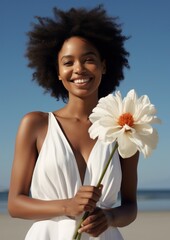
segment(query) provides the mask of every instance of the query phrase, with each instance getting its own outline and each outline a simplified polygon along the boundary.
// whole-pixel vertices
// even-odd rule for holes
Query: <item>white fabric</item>
[[[73,197],[82,184],[79,173],[75,157],[71,148],[71,147],[52,112],[50,112],[49,115],[48,130],[34,170],[31,187],[32,197],[43,200],[65,199]],[[35,222],[28,232],[25,240],[71,240],[79,220],[76,221],[65,216],[61,216],[52,219]],[[116,152],[102,182],[103,185],[102,196],[98,204],[98,206],[105,208],[110,207],[116,202],[118,193],[120,189],[121,179],[121,168],[118,153]],[[91,152],[87,163],[87,167],[83,185],[96,185],[103,169],[109,157],[114,144],[106,145],[97,140]],[[93,238],[83,232],[81,240],[90,240],[94,239],[99,240],[123,240],[117,228],[110,227],[103,234],[96,238]]]

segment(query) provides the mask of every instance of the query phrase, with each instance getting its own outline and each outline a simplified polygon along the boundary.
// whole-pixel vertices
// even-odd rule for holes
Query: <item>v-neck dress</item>
[[[46,136],[37,160],[34,170],[31,185],[31,194],[33,198],[44,200],[57,200],[73,198],[82,184],[76,160],[74,154],[70,145],[60,126],[52,112],[50,112],[48,118],[48,128]],[[27,234],[25,240],[72,240],[75,229],[80,220],[81,216],[75,219],[72,219],[66,216],[59,216],[52,219],[37,221],[33,224]],[[102,195],[97,205],[102,208],[109,208],[114,207],[114,205],[117,200],[118,193],[120,189],[122,175],[119,157],[116,151],[109,166],[102,182],[103,186]],[[92,150],[88,159],[83,185],[96,185],[113,148],[114,144],[105,144],[97,140]],[[95,238],[85,233],[82,234],[81,240],[90,240],[94,239],[99,240],[124,240],[117,228],[109,227],[106,231],[99,236]]]

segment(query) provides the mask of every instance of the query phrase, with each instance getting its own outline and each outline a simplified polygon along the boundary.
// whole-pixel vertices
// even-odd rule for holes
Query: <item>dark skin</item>
[[[83,186],[83,182],[88,158],[93,147],[96,141],[90,138],[88,133],[88,129],[91,124],[88,117],[98,102],[98,89],[102,76],[105,72],[105,62],[101,60],[98,51],[90,43],[83,39],[74,37],[65,41],[58,55],[59,69],[59,78],[69,93],[69,99],[65,107],[53,113],[60,125],[74,153],[77,163],[82,184],[76,195],[70,199],[66,199],[46,201],[30,198],[29,193],[32,176],[37,157],[41,149],[47,132],[48,124],[48,113],[36,112],[29,113],[22,119],[16,139],[15,153],[12,171],[8,205],[10,214],[14,217],[29,219],[49,219],[57,216],[61,216],[65,215],[74,218],[85,211],[89,211],[90,215],[83,223],[80,232],[86,232],[94,237],[98,236],[110,226],[121,227],[128,225],[136,218],[137,210],[136,198],[137,178],[137,167],[139,154],[137,153],[129,159],[120,159],[122,171],[121,196],[121,206],[116,208],[102,209],[95,207],[102,193],[102,186],[98,187],[92,186]]]

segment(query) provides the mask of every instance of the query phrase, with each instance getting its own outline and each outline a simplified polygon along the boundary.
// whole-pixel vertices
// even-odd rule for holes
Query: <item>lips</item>
[[[74,79],[70,81],[74,83],[77,84],[84,84],[90,82],[91,78],[82,78],[80,79]]]

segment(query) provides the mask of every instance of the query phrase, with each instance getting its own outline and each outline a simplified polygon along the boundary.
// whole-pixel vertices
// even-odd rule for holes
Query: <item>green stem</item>
[[[103,179],[109,165],[115,152],[118,147],[118,143],[116,142],[114,147],[111,153],[107,163],[102,173],[96,186],[97,187],[99,187]],[[72,240],[80,240],[81,238],[81,233],[78,233],[79,228],[80,228],[83,221],[88,217],[89,213],[90,212],[85,212],[81,220],[76,229]]]
[[[107,163],[101,175],[97,184],[97,187],[99,187],[102,181],[105,174],[110,163],[115,152],[118,147],[118,143],[116,142],[114,147],[109,158]]]
[[[81,233],[79,233],[78,236],[77,240],[81,240]]]
[[[80,228],[83,221],[88,217],[89,213],[88,211],[86,212],[85,212],[82,218],[81,219],[81,220],[78,225],[75,232],[72,240],[76,240],[76,239],[80,240],[81,239],[81,235],[82,234],[78,233],[79,228]]]

